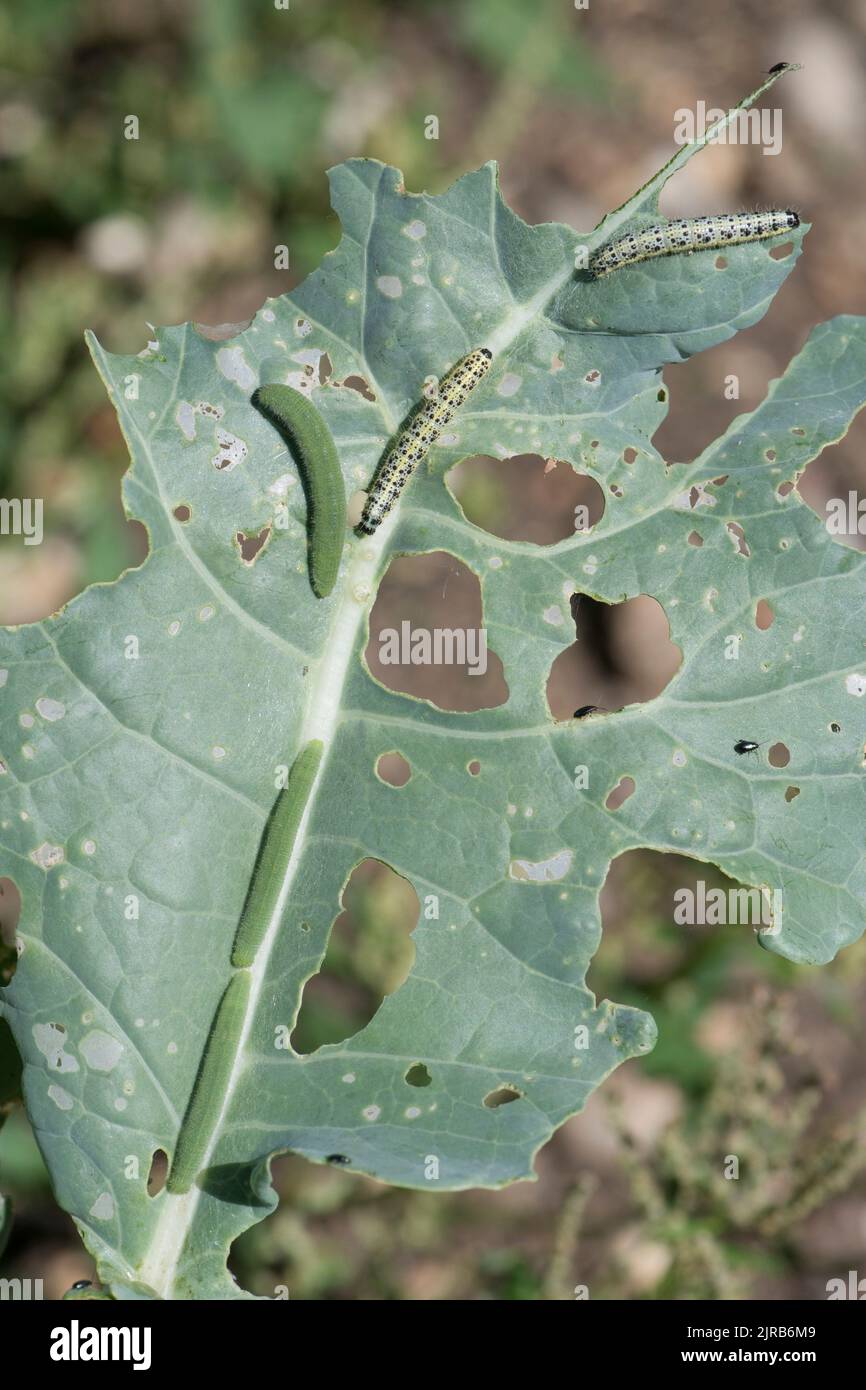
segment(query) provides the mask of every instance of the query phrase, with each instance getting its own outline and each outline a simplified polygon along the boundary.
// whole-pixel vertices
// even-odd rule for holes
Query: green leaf
[[[819,328],[764,404],[691,465],[666,466],[650,442],[665,413],[660,368],[729,337],[764,313],[800,250],[780,261],[762,244],[730,248],[725,269],[711,256],[674,257],[594,281],[573,270],[576,251],[658,218],[658,192],[694,145],[585,239],[561,225],[526,226],[500,200],[493,165],[466,176],[440,197],[406,194],[397,170],[356,160],[331,172],[342,243],[293,295],[268,303],[245,332],[220,344],[187,327],[169,328],[138,358],[91,347],[131,449],[124,502],[150,531],[149,559],[114,585],[93,587],[49,621],[4,634],[0,750],[7,773],[1,866],[22,892],[22,959],[2,1003],[26,1062],[26,1105],[61,1202],[75,1217],[115,1297],[243,1297],[225,1270],[231,1240],[274,1208],[269,1157],[284,1149],[429,1191],[499,1185],[532,1175],[533,1154],[619,1062],[652,1047],[653,1023],[643,1012],[595,1000],[583,981],[600,936],[598,895],[612,857],[639,845],[688,852],[749,883],[783,889],[783,925],[765,944],[798,960],[828,960],[863,924],[862,764],[866,704],[852,693],[861,664],[862,557],[837,546],[796,496],[775,491],[844,430],[866,395],[865,321],[841,318]],[[348,492],[367,482],[428,375],[440,376],[471,346],[492,348],[495,365],[374,539],[348,539],[342,576],[325,602],[308,588],[304,506],[285,444],[250,402],[254,388],[275,380],[308,389],[336,439]],[[382,688],[363,665],[369,609],[391,554],[448,550],[480,577],[488,642],[504,663],[508,703],[472,714],[450,713]],[[280,769],[317,738],[326,756],[285,874],[283,918],[271,921],[253,968],[253,993],[199,1183],[184,1195],[146,1193],[152,1153],[173,1152],[218,1003],[228,984],[232,943]],[[414,885],[422,904],[410,977],[356,1036],[301,1058],[281,1044],[296,1019],[302,986],[319,967],[349,874],[368,857],[387,862]],[[544,697],[550,663],[573,639],[568,600],[576,591],[614,602],[645,591],[664,604],[684,666],[662,697],[610,717],[556,725]],[[506,456],[531,449],[596,474],[610,499],[600,526],[548,548],[502,540],[467,522],[442,477],[447,466],[480,451]],[[784,772],[731,754],[736,738],[785,739],[792,757]],[[378,756],[397,748],[412,768],[399,790],[375,776]],[[635,778],[636,792],[614,813],[604,803],[623,774]],[[269,528],[267,542],[248,565],[235,540]],[[767,632],[754,627],[754,603],[765,597],[777,615]],[[725,636],[742,632],[739,661],[725,661]],[[727,522],[743,526],[751,554],[740,554]],[[589,787],[574,786],[578,764],[591,768]],[[337,384],[362,376],[364,393]],[[412,1084],[422,1063],[431,1084]]]

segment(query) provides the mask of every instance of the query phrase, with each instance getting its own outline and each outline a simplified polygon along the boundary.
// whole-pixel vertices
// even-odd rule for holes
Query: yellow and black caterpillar
[[[628,234],[602,247],[591,257],[588,269],[593,277],[599,278],[615,270],[653,258],[702,250],[718,249],[772,237],[791,231],[800,225],[799,215],[790,209],[748,213],[734,213],[675,220]]]
[[[372,536],[393,507],[412,474],[470,393],[490,369],[493,355],[488,348],[479,348],[469,353],[441,380],[436,397],[424,403],[386,457],[376,474],[364,507],[358,531]]]

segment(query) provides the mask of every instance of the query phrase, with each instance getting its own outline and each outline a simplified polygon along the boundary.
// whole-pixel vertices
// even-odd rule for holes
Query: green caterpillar
[[[254,394],[253,403],[288,436],[298,463],[307,500],[309,569],[312,588],[318,597],[325,598],[330,594],[336,581],[345,537],[347,510],[344,485],[337,452],[332,435],[316,407],[301,393],[286,385],[274,384],[260,387]]]
[[[240,969],[251,966],[276,908],[286,868],[306,805],[322,759],[323,745],[321,741],[311,741],[300,753],[292,766],[286,787],[280,792],[265,829],[247,898],[235,938],[232,954],[232,964]]]
[[[207,1146],[218,1119],[250,997],[251,979],[248,968],[252,965],[277,905],[286,867],[323,754],[323,742],[311,740],[294,761],[286,788],[280,793],[265,830],[249,891],[232,950],[232,964],[237,968],[220,1000],[178,1140],[167,1188],[174,1196],[188,1192],[200,1171]]]
[[[207,1147],[218,1119],[234,1061],[237,1044],[250,998],[251,976],[247,971],[239,971],[233,975],[219,1003],[185,1117],[180,1132],[169,1177],[166,1185],[169,1192],[177,1196],[188,1192],[201,1169]]]

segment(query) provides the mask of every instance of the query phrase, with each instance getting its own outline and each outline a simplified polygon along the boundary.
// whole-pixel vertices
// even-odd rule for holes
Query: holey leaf
[[[344,234],[322,267],[230,341],[213,342],[190,326],[162,330],[137,358],[94,352],[133,455],[124,500],[151,535],[147,562],[111,585],[93,587],[48,621],[5,633],[0,650],[3,874],[21,891],[20,962],[2,1003],[24,1060],[25,1101],[56,1188],[116,1296],[242,1298],[225,1267],[231,1241],[274,1207],[269,1157],[286,1150],[426,1191],[501,1185],[532,1175],[533,1154],[619,1062],[653,1046],[653,1022],[639,1011],[595,1000],[583,982],[601,933],[597,898],[612,858],[636,846],[687,853],[754,887],[782,890],[765,945],[798,961],[825,961],[860,932],[865,890],[863,844],[866,705],[862,556],[837,544],[786,483],[845,429],[866,398],[866,323],[845,317],[818,328],[763,404],[689,465],[666,465],[650,442],[665,412],[660,368],[724,340],[762,316],[800,251],[801,227],[786,258],[764,242],[644,263],[595,281],[574,267],[576,251],[657,219],[661,185],[700,145],[687,148],[588,238],[559,225],[526,226],[501,202],[492,165],[467,175],[441,196],[407,194],[395,169],[359,159],[332,171],[333,200]],[[304,501],[288,446],[250,400],[259,383],[281,381],[308,390],[336,439],[348,494],[365,484],[425,385],[476,345],[493,349],[493,365],[373,539],[348,538],[332,596],[317,600],[308,584]],[[382,688],[363,663],[370,609],[391,556],[443,550],[479,577],[489,645],[501,659],[510,697],[495,709],[457,714]],[[301,1057],[286,1046],[304,984],[319,968],[349,874],[368,857],[391,865],[439,915],[419,911],[410,976],[355,1037]],[[574,639],[568,600],[580,591],[612,603],[645,592],[663,604],[684,659],[677,677],[657,700],[601,718],[555,723],[544,694],[552,660]],[[215,1047],[226,1067],[208,1096],[197,1179],[186,1193],[147,1194],[152,1155],[174,1155],[215,1014],[232,972],[231,947],[280,774],[313,739],[325,750],[250,976],[249,1002]],[[442,476],[460,458],[533,451],[595,475],[609,500],[598,527],[548,547],[505,541],[467,521]],[[732,752],[741,738],[786,743],[789,766]],[[376,776],[377,758],[398,749],[412,773],[399,789]],[[267,542],[249,564],[235,538],[267,529]],[[625,774],[636,790],[617,811],[604,803]],[[776,614],[769,629],[754,623],[759,598]],[[405,1079],[422,1063],[430,1084]]]

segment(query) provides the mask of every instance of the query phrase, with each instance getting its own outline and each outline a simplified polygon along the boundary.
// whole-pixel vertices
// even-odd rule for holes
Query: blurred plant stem
[[[554,27],[547,23],[532,23],[529,28],[526,42],[512,51],[510,64],[500,75],[496,88],[473,133],[468,150],[450,176],[454,178],[490,159],[494,150],[500,166],[505,163],[513,146],[521,136],[529,114],[539,101],[539,93],[546,89],[546,81],[558,58],[560,39]]]
[[[588,1174],[580,1177],[574,1184],[563,1203],[555,1231],[553,1251],[547,1275],[543,1287],[545,1299],[558,1301],[571,1300],[574,1295],[573,1277],[582,1224],[587,1202],[596,1190],[598,1180],[594,1175]]]

